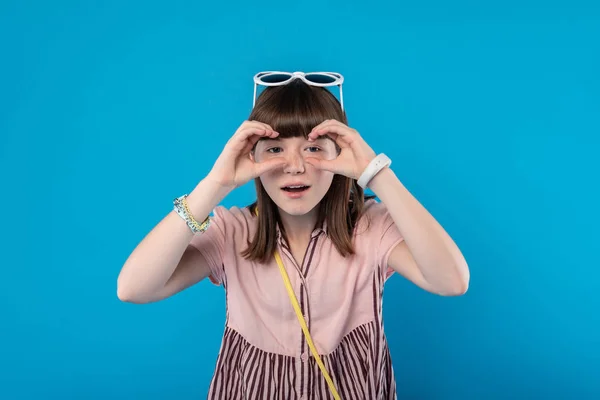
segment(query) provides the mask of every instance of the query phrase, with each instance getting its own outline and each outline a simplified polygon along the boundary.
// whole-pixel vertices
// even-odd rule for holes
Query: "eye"
[[[313,152],[317,152],[321,151],[321,148],[317,146],[312,146],[307,148],[310,150],[308,151]]]
[[[266,150],[266,151],[270,153],[278,153],[282,150],[281,147],[273,147]]]

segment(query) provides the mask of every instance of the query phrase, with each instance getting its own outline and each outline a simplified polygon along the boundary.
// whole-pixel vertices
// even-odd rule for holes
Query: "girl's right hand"
[[[262,138],[275,138],[280,134],[274,131],[269,125],[256,121],[244,121],[227,143],[208,176],[209,179],[225,188],[233,189],[241,186],[251,180],[258,177],[264,173],[285,165],[285,159],[281,157],[275,157],[260,163],[255,162],[250,156],[250,153],[256,143]]]

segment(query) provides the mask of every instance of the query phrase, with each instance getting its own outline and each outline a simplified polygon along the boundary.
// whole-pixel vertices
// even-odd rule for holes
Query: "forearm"
[[[173,209],[156,225],[136,247],[126,261],[118,277],[118,297],[123,298],[137,297],[156,292],[164,286],[175,270],[194,234],[183,220]],[[231,189],[225,189],[205,178],[194,189],[187,198],[188,205],[193,216],[200,224],[209,214],[226,196]]]
[[[386,206],[393,220],[404,239],[424,278],[434,287],[442,291],[452,290],[459,291],[466,290],[469,280],[469,270],[466,262],[460,250],[452,239],[444,229],[435,219],[404,186],[390,168],[385,168],[370,181],[369,187]]]

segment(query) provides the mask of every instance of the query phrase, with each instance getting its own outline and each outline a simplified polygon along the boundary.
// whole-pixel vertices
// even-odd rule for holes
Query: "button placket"
[[[307,287],[307,277],[312,259],[317,246],[320,242],[319,237],[322,231],[317,230],[313,234],[306,250],[302,265],[297,264],[285,239],[281,236],[278,237],[278,242],[283,254],[285,254],[294,267],[297,272],[298,283],[292,281],[292,285],[298,289],[298,293],[297,298],[303,318],[304,318],[307,326],[310,331],[310,318],[309,291]],[[303,332],[299,326],[300,344],[299,349],[300,355],[296,360],[296,366],[297,370],[302,376],[297,382],[296,390],[298,394],[302,393],[302,399],[307,399],[308,371],[309,365],[307,364],[310,358],[310,348],[307,343]]]

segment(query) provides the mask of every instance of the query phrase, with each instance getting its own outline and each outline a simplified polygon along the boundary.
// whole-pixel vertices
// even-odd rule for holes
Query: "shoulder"
[[[373,198],[372,198],[365,201],[363,210],[358,222],[357,226],[363,227],[367,229],[371,229],[383,223],[389,214],[387,207],[382,203]]]
[[[248,223],[249,220],[253,219],[252,215],[247,207],[239,207],[237,206],[227,207],[220,205],[213,209],[213,217],[221,220],[224,222],[231,223],[235,222],[242,223]]]
[[[387,208],[384,203],[380,202],[373,198],[365,201],[363,213],[368,216],[374,218],[379,218],[384,217],[388,212]]]
[[[225,233],[230,235],[239,232],[247,232],[250,228],[256,224],[255,218],[252,214],[248,207],[239,207],[237,206],[227,207],[219,205],[213,209],[211,220],[211,225],[217,225]]]
[[[385,204],[372,198],[365,201],[362,212],[355,226],[354,235],[363,242],[366,240],[377,240],[387,230],[388,230],[393,221]]]

